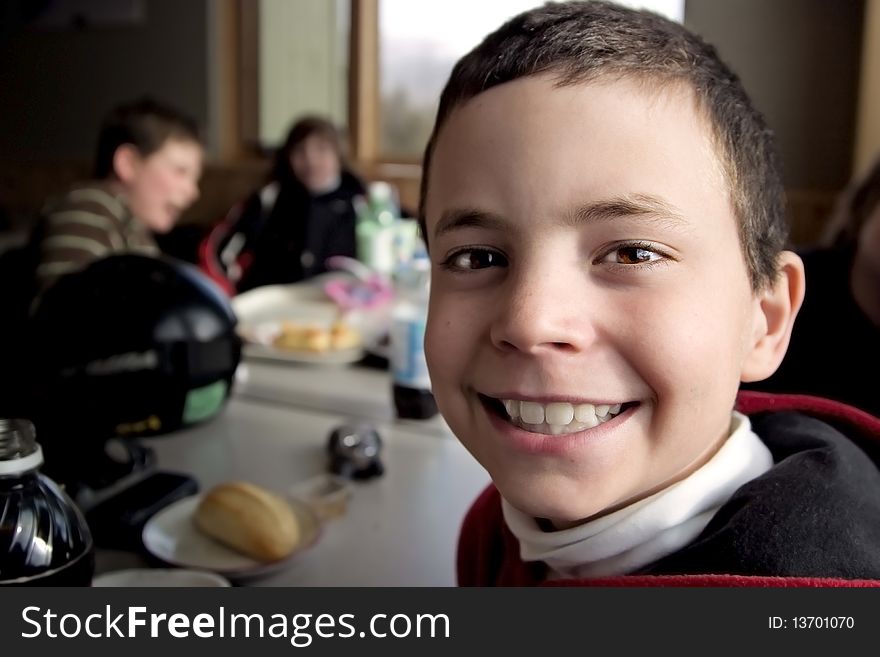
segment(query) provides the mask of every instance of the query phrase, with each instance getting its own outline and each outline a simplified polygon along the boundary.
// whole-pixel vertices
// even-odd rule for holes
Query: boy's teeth
[[[574,418],[574,409],[571,403],[551,403],[546,406],[544,413],[547,423],[553,425],[568,425]]]
[[[595,405],[587,403],[574,405],[566,402],[554,402],[544,405],[540,403],[515,400],[501,400],[511,421],[532,432],[556,435],[571,433],[591,428],[611,419],[621,411],[621,404],[607,405],[603,404]]]
[[[574,407],[574,417],[578,422],[585,423],[593,422],[595,425],[596,415],[594,404],[584,403],[586,404],[579,404]]]
[[[522,401],[520,404],[520,414],[523,422],[529,424],[540,424],[544,422],[545,417],[544,406],[539,403]]]

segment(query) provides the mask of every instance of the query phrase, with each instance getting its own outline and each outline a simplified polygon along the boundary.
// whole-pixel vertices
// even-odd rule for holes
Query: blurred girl
[[[336,255],[356,257],[354,197],[364,194],[363,182],[346,168],[339,134],[331,123],[322,118],[310,116],[295,122],[277,155],[268,183],[249,197],[212,235],[215,245],[209,248],[217,257],[226,277],[237,292],[268,284],[292,283],[324,272],[326,258]]]

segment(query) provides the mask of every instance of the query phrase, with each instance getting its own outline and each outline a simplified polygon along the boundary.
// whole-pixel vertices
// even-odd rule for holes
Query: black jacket
[[[751,417],[753,430],[769,448],[775,465],[770,471],[741,487],[712,519],[698,538],[687,546],[643,570],[643,574],[726,573],[796,577],[832,577],[850,579],[880,579],[880,471],[869,455],[836,428],[799,412],[760,413]]]
[[[738,489],[693,542],[631,575],[546,581],[546,564],[521,561],[518,541],[504,523],[498,490],[490,485],[479,497],[466,515],[459,540],[458,563],[459,584],[466,586],[524,586],[548,584],[558,586],[880,586],[880,420],[860,410],[825,399],[802,396],[744,392],[739,395],[737,409],[749,416],[755,433],[766,443],[774,457],[774,468]]]
[[[325,262],[328,257],[336,255],[356,257],[356,241],[355,236],[356,216],[353,203],[354,197],[366,193],[360,179],[344,171],[338,188],[329,193],[314,197],[297,181],[285,181],[270,209],[263,207],[259,193],[252,195],[246,202],[239,219],[220,245],[221,251],[237,234],[244,238],[241,251],[248,255],[249,262],[236,288],[239,292],[265,285],[293,283],[326,272]]]

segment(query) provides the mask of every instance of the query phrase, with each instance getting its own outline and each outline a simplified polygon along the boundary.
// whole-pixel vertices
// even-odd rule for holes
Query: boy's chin
[[[176,221],[163,218],[152,218],[142,222],[150,232],[157,234],[167,234],[174,228]]]
[[[521,512],[533,518],[543,520],[542,525],[546,523],[550,528],[563,529],[581,524],[602,513],[604,508],[588,504],[571,504],[577,499],[569,495],[540,493],[536,491],[534,495],[522,494],[530,488],[515,485],[512,490],[508,492],[502,486],[498,486],[500,493],[508,503]]]

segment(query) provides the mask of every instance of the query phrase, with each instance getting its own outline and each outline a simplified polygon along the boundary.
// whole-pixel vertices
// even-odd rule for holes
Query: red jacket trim
[[[488,555],[519,554],[518,542],[503,520],[500,493],[491,483],[477,498],[465,516],[458,544],[457,567],[459,586],[487,586],[502,582],[506,586],[537,586],[651,587],[880,587],[880,580],[851,580],[836,578],[752,576],[721,574],[677,575],[648,576],[638,575],[585,579],[545,580],[546,567],[540,563],[524,563],[519,558],[502,560],[498,572],[486,572]],[[843,425],[855,440],[874,449],[880,446],[880,419],[862,410],[827,399],[803,395],[742,391],[737,398],[736,410],[748,415],[769,411],[792,411],[803,412],[833,425]]]

